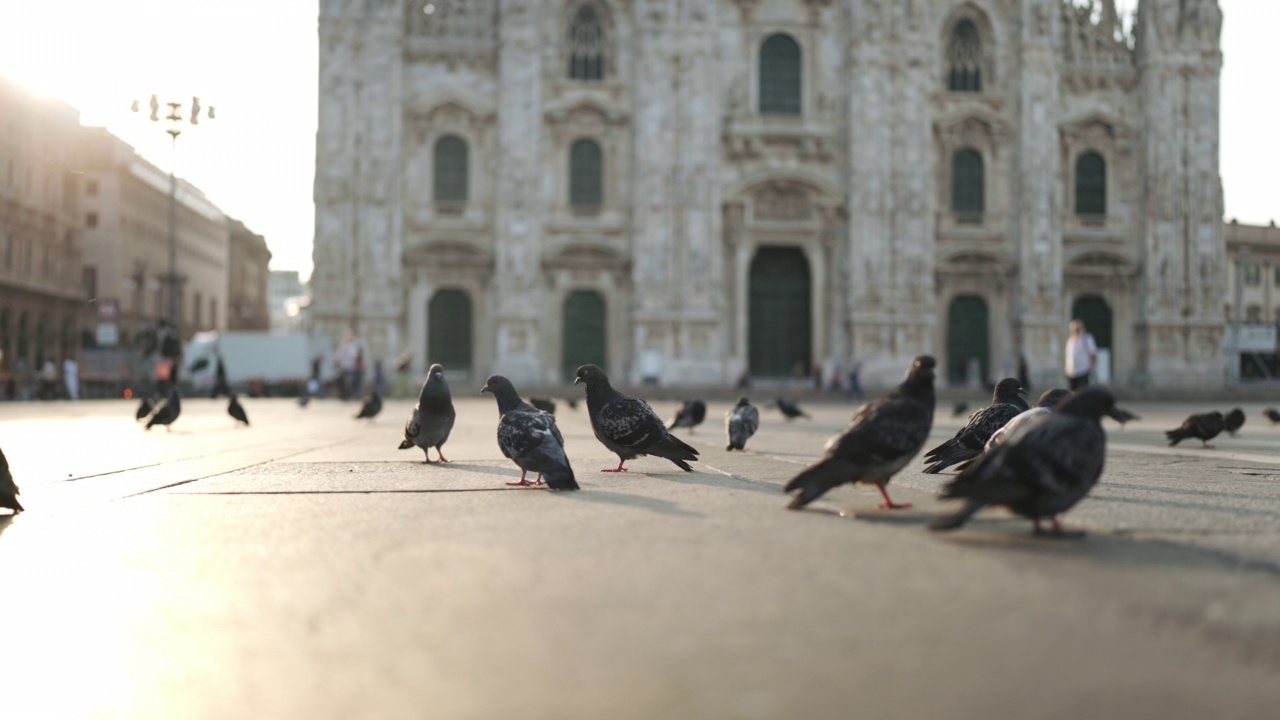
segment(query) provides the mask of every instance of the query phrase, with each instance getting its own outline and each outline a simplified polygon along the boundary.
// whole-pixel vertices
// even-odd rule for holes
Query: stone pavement
[[[2,718],[1111,718],[1274,718],[1280,716],[1280,431],[1261,420],[1259,403],[1244,405],[1250,417],[1239,438],[1219,437],[1213,449],[1163,447],[1161,432],[1204,405],[1132,404],[1143,420],[1123,429],[1109,423],[1110,452],[1102,483],[1065,521],[1091,532],[1082,542],[1034,538],[1027,522],[989,511],[953,535],[930,534],[922,526],[945,505],[933,499],[942,477],[924,476],[916,463],[890,486],[894,499],[915,502],[912,511],[880,512],[873,488],[837,489],[806,512],[786,512],[780,488],[846,422],[853,408],[840,404],[811,406],[814,420],[788,423],[768,410],[747,454],[726,454],[720,417],[729,404],[715,402],[691,442],[704,451],[696,473],[686,474],[660,458],[631,461],[628,475],[601,474],[617,460],[592,438],[585,412],[561,404],[558,419],[583,492],[565,494],[505,486],[520,473],[495,447],[495,403],[456,386],[460,417],[443,466],[422,466],[420,451],[396,451],[409,402],[390,402],[374,423],[354,421],[355,404],[244,399],[254,427],[234,428],[222,402],[190,398],[174,431],[145,431],[131,419],[135,404],[115,401],[0,405],[0,440],[30,511],[0,522],[0,584],[6,627],[0,672]],[[940,442],[960,424],[942,407],[934,433]]]

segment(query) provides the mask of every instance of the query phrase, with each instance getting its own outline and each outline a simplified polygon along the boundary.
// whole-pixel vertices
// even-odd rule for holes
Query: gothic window
[[[444,136],[435,143],[433,186],[435,202],[458,203],[466,202],[468,195],[468,148],[463,140],[455,136]]]
[[[594,5],[584,4],[576,11],[569,29],[569,78],[580,80],[602,80],[605,68],[606,36],[603,20],[600,13]]]
[[[1075,173],[1076,215],[1106,215],[1106,170],[1105,161],[1101,155],[1095,152],[1087,152],[1080,155],[1076,162]]]
[[[979,215],[984,212],[984,175],[983,158],[977,150],[970,148],[954,151],[952,162],[952,211],[958,214]]]
[[[959,92],[980,92],[982,88],[982,46],[978,28],[972,20],[962,19],[953,27],[947,47],[948,90]]]
[[[778,33],[768,37],[761,46],[759,61],[759,108],[761,113],[796,115],[801,114],[801,51],[796,41],[786,34]]]
[[[576,208],[597,208],[603,204],[602,180],[603,176],[602,153],[599,145],[594,140],[582,139],[573,143],[570,153],[570,205]]]

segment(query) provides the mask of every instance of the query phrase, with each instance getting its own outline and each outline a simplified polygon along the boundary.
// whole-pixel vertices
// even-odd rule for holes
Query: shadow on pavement
[[[641,509],[663,514],[684,517],[702,518],[703,514],[681,509],[678,505],[669,501],[608,491],[602,491],[589,489],[585,491],[566,493],[555,493],[556,498],[562,497],[577,501],[598,502],[619,505]]]

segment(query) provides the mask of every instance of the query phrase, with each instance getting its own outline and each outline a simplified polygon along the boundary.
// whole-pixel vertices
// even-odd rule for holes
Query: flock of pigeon
[[[1032,521],[1036,535],[1078,536],[1062,528],[1058,516],[1077,504],[1097,482],[1104,465],[1106,438],[1100,423],[1105,415],[1123,424],[1138,417],[1116,406],[1115,397],[1105,388],[1089,387],[1074,393],[1058,387],[1045,392],[1032,408],[1018,379],[1006,378],[996,384],[991,404],[973,413],[956,435],[926,452],[924,473],[937,473],[956,465],[958,472],[943,488],[941,498],[963,500],[961,509],[933,521],[932,530],[955,530],[984,507],[1001,506]],[[922,450],[931,430],[935,411],[935,358],[925,355],[915,357],[904,381],[888,394],[859,408],[848,427],[828,441],[821,459],[792,478],[783,491],[796,494],[787,507],[799,510],[841,484],[875,484],[883,498],[882,509],[901,509],[911,504],[893,502],[885,487]],[[700,399],[686,400],[671,420],[665,423],[646,401],[615,391],[602,368],[585,364],[577,369],[574,385],[585,384],[588,415],[596,438],[620,459],[618,465],[603,472],[626,472],[625,462],[643,455],[664,458],[688,472],[700,451],[670,433],[687,427],[691,433],[706,417],[707,405]],[[494,395],[499,415],[498,448],[522,470],[514,486],[544,485],[551,490],[579,490],[554,417],[555,404],[542,397],[523,402],[509,379],[494,374],[480,391]],[[433,364],[405,427],[400,449],[422,448],[426,463],[448,462],[442,451],[457,418],[442,365]],[[1189,437],[1205,443],[1224,430],[1233,434],[1245,423],[1242,409],[1194,415],[1166,434],[1172,446]],[[759,427],[759,411],[743,396],[725,415],[727,451],[742,450]],[[175,386],[159,402],[145,397],[135,416],[149,429],[156,424],[170,428],[181,412],[181,394]],[[6,458],[0,451],[0,507],[23,511]],[[367,399],[356,418],[374,418],[383,408],[377,392]],[[775,405],[787,420],[808,416],[794,403],[778,397]],[[234,392],[229,394],[228,414],[248,426],[248,419]],[[1263,414],[1274,423],[1280,423],[1280,412],[1268,407]],[[1046,519],[1051,525],[1047,534],[1040,524]]]

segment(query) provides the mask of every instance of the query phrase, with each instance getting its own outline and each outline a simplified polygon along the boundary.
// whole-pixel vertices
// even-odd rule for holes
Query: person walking
[[[66,357],[63,362],[63,381],[68,399],[75,401],[79,399],[80,391],[79,364],[73,357]]]
[[[1069,324],[1070,334],[1065,347],[1065,374],[1070,390],[1074,391],[1088,385],[1090,374],[1095,370],[1097,355],[1097,348],[1095,339],[1086,329],[1082,320],[1074,319]]]

